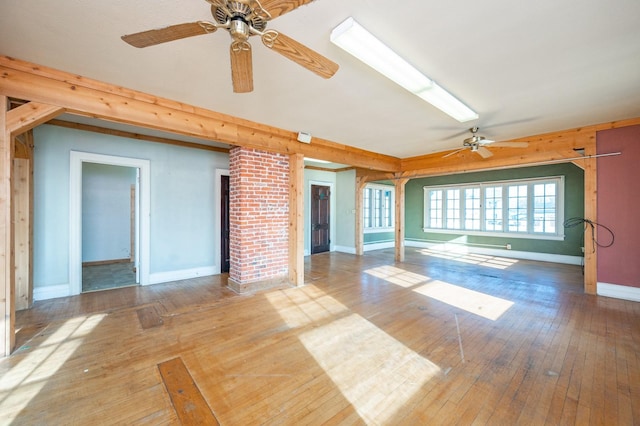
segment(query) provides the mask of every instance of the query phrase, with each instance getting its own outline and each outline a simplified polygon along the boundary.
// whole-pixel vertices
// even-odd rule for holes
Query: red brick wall
[[[288,272],[289,161],[287,156],[250,149],[235,147],[230,152],[230,279],[241,284],[287,278]]]

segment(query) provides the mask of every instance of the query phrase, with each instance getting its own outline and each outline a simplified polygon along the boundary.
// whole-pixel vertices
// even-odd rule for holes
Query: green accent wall
[[[460,241],[462,237],[466,243],[479,244],[502,245],[509,243],[514,251],[520,251],[578,256],[582,256],[583,238],[583,227],[565,229],[565,241],[517,238],[517,236],[502,237],[476,236],[456,234],[429,233],[423,231],[424,221],[424,186],[431,186],[523,179],[557,176],[564,176],[565,187],[564,196],[564,215],[565,219],[584,216],[584,174],[582,169],[570,163],[559,164],[513,169],[479,172],[424,178],[410,180],[406,185],[405,220],[405,236],[407,240],[431,242],[435,240],[444,242],[453,240]]]

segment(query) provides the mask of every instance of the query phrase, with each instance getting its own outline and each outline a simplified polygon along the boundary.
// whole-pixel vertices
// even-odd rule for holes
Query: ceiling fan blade
[[[489,157],[493,156],[493,153],[489,150],[486,148],[482,146],[479,146],[475,152],[479,154],[483,159],[489,158]]]
[[[261,3],[262,7],[270,14],[272,19],[285,14],[305,4],[312,2],[314,0],[262,0]]]
[[[247,93],[253,91],[252,57],[251,45],[247,42],[233,42],[230,48],[231,68],[233,87],[233,91],[236,93]]]
[[[468,147],[464,147],[466,148],[462,148],[449,153],[443,156],[442,158],[446,158],[454,155],[466,149],[468,149]]]
[[[526,142],[498,142],[490,144],[493,147],[504,147],[521,148],[525,148],[529,146],[530,145]]]
[[[277,52],[320,76],[324,78],[330,78],[335,74],[339,67],[337,64],[325,57],[287,36],[274,30],[266,30],[262,36],[263,43],[269,48]]]
[[[480,139],[479,144],[482,145],[494,144],[495,142],[495,141],[481,136]]]
[[[180,39],[200,35],[216,32],[217,28],[213,23],[202,21],[186,23],[141,32],[122,36],[122,40],[135,47],[142,48]]]

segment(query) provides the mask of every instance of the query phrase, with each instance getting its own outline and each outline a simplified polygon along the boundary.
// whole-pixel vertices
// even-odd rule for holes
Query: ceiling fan
[[[258,34],[266,47],[282,55],[324,78],[330,78],[338,69],[338,65],[332,61],[309,48],[277,31],[266,28],[268,21],[291,11],[314,0],[239,0],[235,1],[225,0],[204,0],[211,4],[211,11],[214,21],[199,21],[174,25],[122,36],[122,40],[135,47],[142,48],[184,38],[212,33],[220,29],[226,29],[231,36],[230,54],[233,89],[235,93],[244,93],[253,91],[252,53],[249,38]]]
[[[479,127],[473,127],[468,130],[471,132],[471,137],[464,139],[463,144],[463,148],[457,150],[449,153],[442,157],[445,158],[456,154],[464,150],[469,149],[478,154],[483,158],[489,158],[494,154],[485,146],[490,145],[496,147],[501,147],[524,148],[528,147],[528,142],[497,142],[478,135]]]

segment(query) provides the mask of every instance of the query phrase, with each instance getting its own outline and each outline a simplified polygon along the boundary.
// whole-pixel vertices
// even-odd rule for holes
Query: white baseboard
[[[627,300],[632,301],[640,302],[640,288],[607,283],[597,282],[597,294],[601,296],[609,297]]]
[[[583,256],[574,256],[554,254],[520,251],[501,249],[477,247],[459,244],[439,243],[435,243],[416,241],[405,241],[405,245],[408,247],[427,248],[444,252],[465,253],[486,255],[516,259],[529,260],[576,265],[582,265],[583,261]]]
[[[206,267],[155,273],[150,274],[149,284],[156,284],[187,279],[213,275],[218,273],[215,266],[209,266],[211,267]],[[72,295],[69,284],[60,284],[62,285],[57,285],[38,287],[34,287],[33,297],[34,301],[53,299],[53,298],[64,297]]]
[[[364,252],[395,247],[395,241],[387,241],[389,242],[369,243],[365,243],[363,247]]]
[[[155,273],[151,273],[149,279],[149,285],[169,282],[195,278],[203,276],[208,276],[218,274],[217,270],[215,266],[205,267],[188,269]]]
[[[520,251],[474,247],[457,244],[441,244],[425,242],[405,240],[405,247],[426,248],[445,251],[458,252],[462,252],[474,254],[480,254],[503,257],[518,259],[540,261],[566,264],[579,265],[583,265],[583,257],[579,256],[575,256],[552,254]],[[389,248],[393,248],[396,242],[383,242],[381,243],[364,244],[364,252],[368,251]],[[355,247],[341,246],[335,246],[335,251],[347,253],[351,254],[355,254]]]
[[[356,252],[355,247],[341,246],[337,245],[335,246],[334,247],[334,251],[339,252],[350,254],[356,254]]]
[[[33,297],[34,301],[46,300],[61,297],[66,297],[71,295],[70,288],[69,284],[61,284],[57,285],[38,287],[34,286],[33,293]]]

